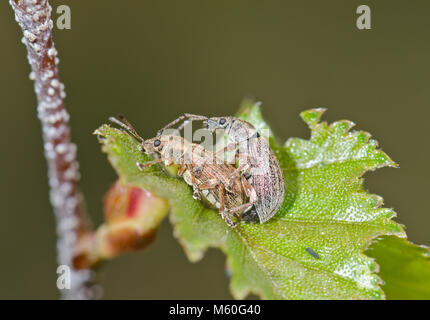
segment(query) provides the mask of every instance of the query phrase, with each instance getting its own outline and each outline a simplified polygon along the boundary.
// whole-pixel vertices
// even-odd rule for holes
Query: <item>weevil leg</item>
[[[208,119],[208,118],[204,116],[191,114],[185,113],[184,116],[188,119],[192,121],[203,121]],[[183,130],[186,125],[188,124],[188,120],[186,120],[176,129],[179,131]]]
[[[214,188],[221,183],[220,182],[218,179],[209,179],[205,182],[203,182],[198,185],[197,188],[201,190],[213,189]]]
[[[248,198],[250,201],[250,203],[254,204],[257,200],[257,194],[254,188],[255,187],[252,187],[248,180],[242,174],[241,179],[241,184],[244,190],[245,194]]]
[[[179,168],[177,174],[178,176],[182,176],[186,170],[187,168],[184,164],[183,166],[179,166]]]
[[[187,116],[183,115],[174,120],[169,123],[157,132],[157,136],[161,136],[164,130],[165,130],[175,125],[181,121],[185,120]]]
[[[229,217],[227,213],[226,215],[224,211],[222,214],[223,221],[224,220],[227,224],[228,226],[232,228],[236,228],[238,224],[238,222],[236,222],[232,221],[230,217]]]
[[[191,114],[185,113],[184,115],[180,116],[176,119],[169,123],[157,132],[157,136],[161,136],[164,130],[170,128],[180,122],[183,121],[183,122],[178,128],[179,131],[183,129],[185,126],[187,122],[186,120],[188,119],[192,121],[194,120],[198,121],[199,120],[207,120],[207,117],[204,116]]]
[[[208,118],[208,117],[201,115],[197,115],[188,113],[184,113],[184,116],[192,120],[197,120],[195,121],[203,120],[207,120]]]
[[[241,217],[242,213],[243,213],[250,209],[254,204],[253,202],[249,202],[230,209],[226,210],[230,215],[233,214],[239,218]]]
[[[237,147],[237,143],[235,142],[230,142],[225,147],[221,149],[216,151],[215,154],[215,158],[219,158],[223,155],[228,151],[234,151]],[[222,160],[223,162],[225,161],[224,156]],[[236,158],[236,155],[235,156]]]
[[[137,166],[139,170],[143,170],[144,168],[149,167],[158,163],[163,162],[163,160],[162,159],[159,159],[151,161],[144,163],[136,162],[136,166]]]
[[[193,187],[193,198],[197,200],[201,201],[201,196],[199,190],[199,189]]]
[[[230,191],[234,183],[234,180],[238,177],[241,172],[246,171],[247,171],[249,167],[248,163],[244,163],[237,168],[234,171],[228,178],[227,183],[227,189]]]
[[[227,151],[232,151],[236,149],[237,145],[237,143],[235,142],[231,142],[229,143],[223,148],[217,151],[216,150],[216,155],[218,156],[222,154]]]
[[[238,222],[236,222],[231,219],[231,215],[229,211],[225,210],[221,212],[221,215],[223,219],[227,224],[229,226],[232,228],[236,228],[238,224]]]
[[[200,191],[198,187],[197,186],[195,175],[191,174],[191,183],[193,190],[193,198],[200,201],[201,199]],[[193,169],[189,166],[185,165],[183,167],[184,169],[182,173],[184,173],[186,169],[191,170]]]
[[[236,207],[228,210],[229,212],[234,214],[239,218],[241,218],[242,214],[252,208],[252,207],[255,203],[257,200],[257,196],[255,190],[250,184],[244,176],[241,176],[241,183],[244,190],[245,194],[249,200],[249,202]]]
[[[225,209],[225,198],[224,200],[225,192],[224,186],[221,184],[219,184],[218,189],[220,202],[220,206],[219,211],[222,217],[222,218],[227,224],[229,226],[232,228],[234,228],[239,224],[236,222],[232,221],[230,212],[229,211]]]
[[[224,191],[224,189],[223,185],[220,184],[218,187],[219,196],[220,202],[220,209],[219,207],[220,212],[224,212],[225,208]]]

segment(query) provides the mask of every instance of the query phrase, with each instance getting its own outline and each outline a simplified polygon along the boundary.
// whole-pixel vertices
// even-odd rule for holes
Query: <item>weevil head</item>
[[[213,132],[218,129],[222,129],[226,131],[228,131],[231,127],[236,118],[233,117],[212,117],[204,121],[204,127],[210,131]]]
[[[141,151],[150,156],[154,157],[158,157],[166,144],[169,141],[162,136],[158,137],[156,137],[149,139],[145,140],[141,145]]]

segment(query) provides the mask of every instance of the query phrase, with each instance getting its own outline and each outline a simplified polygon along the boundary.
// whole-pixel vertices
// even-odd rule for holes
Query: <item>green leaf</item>
[[[366,252],[370,257],[374,257],[379,265],[380,269],[379,274],[384,281],[383,289],[386,295],[387,299],[423,299],[430,300],[430,248],[423,246],[417,246],[404,239],[392,236],[385,236],[378,239],[370,246]]]
[[[364,191],[362,176],[367,171],[396,164],[385,153],[377,149],[377,142],[366,132],[350,130],[353,125],[351,121],[339,121],[330,125],[319,121],[325,109],[312,109],[302,113],[301,117],[311,129],[310,141],[291,137],[283,147],[276,144],[272,134],[270,141],[283,170],[286,187],[286,196],[283,206],[271,220],[263,224],[241,223],[234,230],[228,227],[217,212],[204,207],[202,203],[193,199],[191,189],[183,180],[169,175],[159,166],[154,166],[141,172],[136,168],[136,162],[145,162],[150,159],[140,152],[136,141],[120,130],[104,125],[95,132],[102,137],[103,148],[124,183],[144,188],[161,197],[168,199],[171,209],[170,220],[174,227],[174,233],[191,261],[199,261],[210,246],[221,249],[227,255],[227,267],[231,275],[231,292],[235,298],[244,298],[251,292],[267,299],[380,299],[385,297],[381,287],[382,281],[376,273],[378,266],[374,259],[365,255],[364,251],[376,237],[387,235],[406,236],[401,226],[391,220],[396,214],[390,209],[382,208],[382,198]],[[262,118],[258,104],[247,101],[238,116],[253,123],[257,128],[270,130]]]

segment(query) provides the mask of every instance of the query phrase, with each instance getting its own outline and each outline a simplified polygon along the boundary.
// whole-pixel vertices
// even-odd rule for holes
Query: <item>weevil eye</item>
[[[220,124],[223,125],[226,123],[226,119],[225,118],[221,118],[219,121]]]
[[[154,146],[156,147],[160,146],[161,142],[159,139],[156,139],[154,142]]]

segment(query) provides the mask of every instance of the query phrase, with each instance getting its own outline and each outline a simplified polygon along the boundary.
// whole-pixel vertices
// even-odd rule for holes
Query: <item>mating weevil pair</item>
[[[224,130],[228,138],[228,145],[220,151],[235,150],[235,155],[238,160],[238,166],[232,175],[234,177],[241,174],[245,176],[257,194],[257,200],[252,207],[243,218],[246,220],[256,220],[257,216],[261,223],[270,219],[279,209],[284,201],[285,193],[285,186],[282,171],[276,157],[270,147],[268,140],[261,136],[253,125],[246,121],[233,117],[215,117],[209,118],[200,115],[184,114],[161,129],[158,133],[159,137],[164,130],[173,126],[182,121],[182,123],[177,130],[182,130],[190,119],[192,121],[199,120],[203,120],[204,127],[213,132],[217,130]]]
[[[282,173],[278,162],[267,141],[259,135],[255,128],[248,122],[232,117],[214,118],[185,114],[167,125],[159,131],[155,138],[145,140],[138,135],[133,127],[122,117],[118,120],[114,118],[109,119],[125,129],[142,143],[142,151],[156,159],[145,164],[137,164],[140,169],[161,162],[168,166],[174,164],[179,164],[178,175],[182,176],[187,183],[193,187],[195,198],[204,200],[214,207],[218,208],[223,218],[229,226],[234,227],[238,224],[232,220],[234,214],[241,220],[252,221],[258,217],[262,224],[273,216],[280,207],[284,199],[285,189]],[[218,129],[224,129],[229,137],[229,144],[223,149],[214,154],[200,145],[189,142],[181,137],[172,135],[163,135],[163,131],[182,121],[184,122],[178,127],[179,131],[185,127],[187,120],[203,120],[206,128],[213,132]],[[235,155],[238,160],[238,167],[233,166],[218,158],[218,153],[228,150],[236,150]]]

